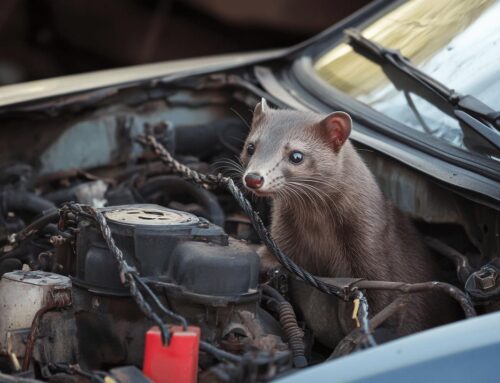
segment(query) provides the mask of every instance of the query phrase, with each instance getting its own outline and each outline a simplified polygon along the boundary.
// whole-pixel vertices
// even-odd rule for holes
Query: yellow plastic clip
[[[358,313],[360,304],[360,300],[357,298],[353,300],[353,304],[354,306],[353,308],[352,319],[356,321],[356,327],[360,328],[360,323],[358,317]]]
[[[10,354],[9,352],[10,361],[14,370],[15,371],[19,371],[21,370],[21,366],[19,361],[15,353],[11,352]]]
[[[109,376],[105,376],[104,381],[106,383],[117,383],[117,381],[113,378]]]

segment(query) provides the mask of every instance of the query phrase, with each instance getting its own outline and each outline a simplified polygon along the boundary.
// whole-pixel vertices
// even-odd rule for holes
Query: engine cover
[[[221,228],[191,214],[154,205],[127,205],[100,209],[107,219],[114,239],[129,264],[136,267],[142,277],[146,277],[177,286],[186,293],[223,296],[243,295],[255,292],[258,282],[259,259],[257,254],[248,246],[236,240],[229,238]],[[84,220],[80,222],[76,248],[76,262],[73,280],[75,284],[101,294],[128,295],[128,290],[121,282],[116,263],[100,232],[93,222]]]

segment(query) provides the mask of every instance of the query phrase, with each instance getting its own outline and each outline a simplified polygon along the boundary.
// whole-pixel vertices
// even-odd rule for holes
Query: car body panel
[[[0,87],[0,107],[9,106],[47,98],[60,96],[114,86],[156,79],[171,75],[186,75],[233,68],[282,56],[287,50],[280,49],[269,51],[221,55],[179,60],[114,69],[93,72],[34,81]]]
[[[436,328],[396,340],[372,349],[365,350],[309,369],[278,381],[282,383],[296,383],[308,381],[318,383],[326,382],[379,383],[446,382],[463,383],[475,381],[483,383],[490,382],[498,382],[500,378],[500,366],[497,361],[500,350],[500,333],[497,326],[500,321],[500,313],[494,313]]]

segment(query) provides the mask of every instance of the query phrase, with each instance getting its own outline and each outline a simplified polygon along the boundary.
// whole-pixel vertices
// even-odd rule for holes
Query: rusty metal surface
[[[62,300],[66,301],[68,296],[71,283],[68,277],[41,271],[14,271],[4,275],[0,282],[0,303],[2,314],[0,318],[0,351],[6,352],[6,341],[9,331],[30,328],[33,320],[37,314],[43,307],[50,306],[55,302]],[[23,296],[23,300],[18,298]]]
[[[71,305],[72,301],[71,296],[71,292],[68,287],[68,289],[60,289],[57,291],[53,291],[50,298],[47,302],[45,306],[41,308],[36,312],[32,322],[29,335],[26,344],[26,349],[23,361],[22,370],[25,371],[29,368],[31,361],[33,350],[34,345],[38,335],[38,328],[40,319],[43,315],[49,311],[59,308],[63,308]]]

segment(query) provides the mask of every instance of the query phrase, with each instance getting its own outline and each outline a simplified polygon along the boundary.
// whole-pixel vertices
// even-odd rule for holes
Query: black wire
[[[345,300],[350,300],[359,299],[360,305],[358,312],[358,319],[360,323],[361,329],[366,338],[368,345],[372,346],[376,345],[375,341],[370,330],[368,316],[368,303],[366,298],[360,290],[355,290],[343,289],[325,282],[303,269],[284,254],[274,240],[259,216],[241,190],[239,189],[231,178],[222,176],[221,174],[213,175],[200,173],[176,161],[168,151],[153,136],[149,135],[136,139],[143,145],[150,146],[160,159],[163,162],[169,166],[172,171],[193,182],[206,188],[210,187],[221,186],[225,187],[232,195],[246,214],[251,219],[252,225],[261,240],[275,257],[283,267],[317,289],[325,293],[336,296]]]
[[[263,293],[269,296],[278,302],[282,302],[286,300],[285,299],[277,290],[272,287],[268,285],[265,284],[261,286],[261,289]]]
[[[238,363],[242,361],[242,359],[240,356],[227,352],[216,347],[209,343],[204,341],[200,341],[200,350],[201,350],[208,353],[212,355],[217,359],[221,361],[227,361],[235,363]]]
[[[143,289],[165,315],[169,316],[180,322],[184,330],[188,328],[188,322],[184,317],[166,308],[147,284],[142,279],[135,268],[129,265],[125,259],[123,253],[116,245],[112,236],[111,230],[103,214],[99,211],[90,206],[70,202],[65,204],[58,211],[59,216],[68,223],[71,222],[75,223],[82,217],[93,220],[98,226],[104,239],[118,266],[123,285],[128,285],[131,295],[145,316],[149,318],[157,324],[162,335],[163,344],[168,344],[170,340],[170,333],[167,326],[146,301],[138,287],[139,286]],[[240,365],[243,361],[243,358],[220,349],[204,341],[200,341],[200,350],[204,351],[210,354],[220,361],[226,361]],[[36,225],[30,225],[30,228],[37,228],[44,225],[48,222],[55,218],[53,210],[48,214],[36,221]],[[275,357],[264,358],[259,353],[255,359],[255,363],[263,363],[263,359],[266,363],[274,363],[280,360]],[[101,378],[83,371],[71,370],[75,373],[101,380]],[[254,363],[250,360],[246,357],[246,363]],[[283,359],[283,354],[279,356]]]
[[[250,217],[253,226],[259,237],[283,267],[309,284],[323,292],[329,294],[334,295],[344,300],[348,300],[352,299],[350,291],[341,289],[339,287],[326,283],[300,267],[283,253],[270,234],[258,214],[242,192],[235,184],[231,178],[222,176],[221,174],[215,175],[200,173],[176,161],[168,151],[153,136],[149,135],[145,137],[138,137],[137,140],[142,144],[151,147],[158,156],[162,162],[168,165],[173,172],[178,174],[189,180],[206,188],[219,186],[223,186],[231,193],[245,213]]]
[[[240,206],[250,218],[258,236],[279,262],[287,270],[314,287],[325,293],[336,296],[344,300],[352,299],[349,292],[343,290],[336,286],[326,283],[300,267],[283,253],[265,226],[257,212],[253,210],[253,208],[242,192],[234,183],[232,179],[228,179],[224,181],[228,190],[238,202]]]
[[[85,371],[78,367],[62,363],[52,363],[48,365],[48,366],[52,373],[57,372],[63,372],[70,375],[79,375],[84,377],[90,379],[91,383],[93,381],[101,383],[105,383],[105,378],[107,374],[101,372]]]
[[[59,210],[55,208],[46,212],[20,231],[20,232],[16,233],[11,236],[13,242],[19,242],[23,240],[42,229],[49,224],[55,220],[59,217]]]
[[[122,283],[128,286],[131,295],[144,315],[156,323],[160,329],[163,344],[169,344],[170,340],[170,333],[167,326],[146,301],[137,286],[135,275],[137,275],[137,270],[128,264],[124,257],[123,253],[117,246],[112,236],[111,231],[103,214],[92,207],[87,205],[82,205],[74,203],[67,203],[61,209],[61,216],[65,217],[69,211],[77,216],[82,215],[92,219],[96,222],[106,243],[118,266]]]
[[[186,330],[188,326],[188,323],[186,319],[180,315],[173,312],[165,307],[156,295],[144,281],[137,274],[133,274],[134,277],[138,283],[148,294],[152,298],[155,303],[166,315],[171,317],[180,322],[184,330]]]
[[[112,237],[110,229],[103,214],[89,206],[71,203],[64,206],[62,210],[69,210],[78,215],[81,212],[86,212],[87,216],[96,221],[101,231],[102,235],[115,259],[119,266],[120,274],[128,277],[123,283],[128,283],[131,295],[145,315],[157,323],[161,331],[164,344],[168,344],[170,339],[170,334],[167,327],[163,321],[152,309],[146,301],[138,289],[138,285],[144,289],[153,300],[158,307],[167,315],[172,317],[181,322],[184,329],[188,326],[187,320],[182,316],[167,309],[156,296],[156,295],[139,276],[136,269],[127,264],[121,251],[116,245]],[[223,361],[228,361],[234,363],[239,363],[243,360],[241,357],[222,350],[204,341],[200,341],[200,349],[212,355],[217,359]]]

